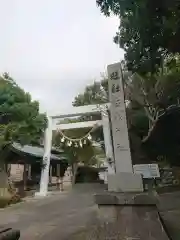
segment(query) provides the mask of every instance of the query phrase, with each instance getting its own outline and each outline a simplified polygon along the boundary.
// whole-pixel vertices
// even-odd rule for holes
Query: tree
[[[157,71],[162,64],[164,58],[170,53],[179,53],[180,51],[179,43],[180,35],[179,23],[180,19],[180,5],[179,1],[173,0],[157,0],[159,1],[150,0],[96,0],[97,5],[100,7],[102,13],[109,17],[111,13],[120,17],[120,24],[119,29],[114,39],[115,43],[119,44],[125,51],[125,57],[129,70],[143,74],[150,72],[153,73]]]
[[[172,165],[179,165],[179,158],[180,154],[179,149],[179,138],[180,134],[178,126],[179,126],[179,120],[180,84],[180,70],[178,66],[179,59],[176,55],[176,60],[174,64],[175,58],[169,58],[164,66],[163,71],[156,74],[151,75],[147,75],[143,77],[136,73],[132,76],[130,80],[125,83],[128,85],[127,89],[129,90],[128,97],[130,101],[129,110],[130,110],[128,116],[131,114],[131,127],[135,128],[137,133],[141,136],[143,147],[146,153],[150,159],[158,160],[160,155],[163,158]]]
[[[129,106],[127,110],[128,122],[130,141],[133,162],[142,161],[140,160],[144,157],[142,152],[141,151],[141,138],[144,133],[147,129],[146,128],[146,122],[144,125],[144,130],[142,126],[140,130],[138,127],[141,125],[140,122],[143,116],[147,121],[146,117],[142,114],[136,115],[138,114],[132,113],[132,109],[129,104]],[[75,98],[74,105],[78,105],[96,104],[100,104],[109,102],[108,86],[108,82],[107,77],[103,77],[99,82],[95,82],[91,85],[85,88],[84,94],[80,94],[76,97]],[[130,92],[131,92],[129,88],[131,81],[131,73],[127,71],[125,63],[123,61],[123,70],[124,78],[123,80],[125,84],[125,93],[126,99],[130,101]],[[93,132],[93,136],[96,141],[100,141],[101,142],[101,144],[104,139],[103,133],[103,129],[102,128],[98,128],[97,130]],[[94,116],[90,115],[90,116],[84,118],[88,120],[94,119],[92,120],[97,120],[101,119],[101,116],[99,115]],[[102,147],[104,150],[104,146],[102,143]],[[139,126],[138,125],[137,123],[139,123]],[[140,113],[141,109],[139,112]],[[141,154],[141,159],[140,157]]]
[[[101,81],[94,81],[94,83],[90,85],[89,85],[84,89],[84,93],[77,95],[74,100],[72,104],[76,107],[80,106],[89,105],[96,105],[103,104],[108,102],[108,83],[107,78],[106,76],[102,74],[101,77]],[[78,119],[81,121],[99,120],[101,119],[101,115],[96,113],[95,114],[91,114],[84,116],[82,116]]]
[[[163,68],[155,74],[146,74],[146,76],[142,76],[136,73],[133,74],[129,73],[124,65],[123,73],[124,77],[123,79],[125,90],[125,96],[129,103],[127,109],[127,115],[130,143],[133,161],[135,163],[143,162],[147,157],[145,153],[142,148],[142,143],[150,134],[156,123],[161,115],[165,113],[171,106],[178,106],[180,101],[180,70],[179,57],[177,54],[176,57],[170,55],[164,62]],[[98,92],[100,88],[96,88],[92,85],[87,88],[92,90],[88,94],[94,98],[88,98],[88,104],[94,103],[94,99],[99,99],[99,103],[101,103],[99,97],[101,92]],[[103,134],[102,129],[98,129],[95,133],[97,139],[103,140]],[[86,87],[84,94],[81,94],[81,104],[83,104],[83,99],[85,98],[84,102],[87,103],[86,98],[88,96]],[[108,102],[108,90],[105,95],[103,90],[103,103]],[[101,82],[97,84],[101,87]],[[104,96],[107,96],[106,101]],[[106,82],[107,85],[107,79]]]
[[[76,96],[73,102],[73,106],[81,106],[94,104],[107,103],[108,101],[108,86],[107,77],[104,75],[101,76],[101,81],[96,81],[92,84],[87,86],[85,89],[83,94],[78,94],[80,95]]]
[[[175,107],[179,110],[179,99],[180,95],[179,88],[179,79],[180,75],[179,68],[180,64],[179,57],[180,48],[178,43],[180,38],[179,20],[180,18],[180,2],[175,0],[161,0],[157,1],[147,0],[96,0],[97,5],[99,6],[103,14],[107,16],[113,14],[120,17],[120,26],[113,41],[121,46],[125,51],[125,59],[128,70],[131,70],[133,74],[129,79],[125,79],[125,84],[126,96],[130,103],[127,110],[129,125],[129,129],[135,129],[135,132],[145,141],[152,134],[156,136],[154,132],[158,131],[160,135],[158,140],[163,138],[168,132],[164,127],[162,132],[157,129],[162,129],[162,125],[167,126],[171,123],[169,115],[169,111]],[[169,121],[159,121],[163,115]],[[167,151],[161,147],[161,154],[166,154]],[[177,140],[174,146],[177,147],[179,143]],[[178,139],[176,136],[173,140]],[[156,140],[153,137],[151,139]]]
[[[12,194],[9,190],[13,187],[8,184],[7,185],[8,175],[6,172],[5,163],[6,157],[9,150],[8,145],[15,141],[23,144],[35,144],[39,143],[43,133],[46,126],[46,116],[39,113],[39,103],[36,101],[32,101],[30,94],[25,92],[22,88],[20,88],[12,78],[5,72],[0,78],[0,161],[1,175],[1,179],[5,184],[3,188],[3,192],[0,194],[7,195],[9,198],[9,193]]]
[[[105,74],[101,74],[101,80],[99,81],[94,81],[94,83],[85,87],[84,91],[83,93],[76,96],[72,104],[76,107],[81,106],[87,105],[91,105],[93,104],[98,106],[99,104],[103,104],[108,103],[108,98],[109,100],[108,93],[108,80],[106,75]],[[100,113],[96,113],[92,114],[91,112],[91,114],[79,117],[79,121],[82,121],[101,120],[101,115]],[[98,128],[92,133],[94,140],[99,141],[103,140],[103,132],[102,128]]]
[[[145,149],[148,154],[152,159],[156,159],[158,161],[162,161],[171,165],[172,166],[180,166],[180,160],[179,162],[180,152],[179,144],[180,142],[180,133],[179,128],[180,120],[180,106],[171,106],[161,115],[159,117],[150,132],[150,133],[147,138],[144,139],[143,144],[144,149]]]
[[[31,143],[35,144],[39,143],[43,133],[46,126],[46,118],[44,114],[39,114],[39,103],[36,101],[32,101],[30,94],[25,92],[24,90],[19,87],[13,79],[9,77],[8,73],[4,73],[0,78],[0,140],[1,160],[2,162],[3,158],[4,151],[2,151],[6,146],[14,141],[18,142],[22,144],[27,144]]]
[[[131,82],[126,82],[128,91],[128,97],[131,103],[131,110],[135,109],[137,115],[137,110],[141,110],[141,114],[145,115],[147,117],[149,124],[148,131],[153,127],[160,115],[165,112],[170,107],[175,105],[179,105],[180,99],[180,89],[179,91],[180,83],[180,74],[179,70],[174,71],[171,68],[170,71],[168,70],[162,74],[155,75],[153,76],[149,76],[143,77],[135,73],[131,78]]]

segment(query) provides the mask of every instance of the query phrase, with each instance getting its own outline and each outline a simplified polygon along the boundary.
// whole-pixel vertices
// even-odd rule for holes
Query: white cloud
[[[123,58],[123,51],[118,48],[112,41],[114,35],[117,29],[119,22],[117,18],[105,18],[100,12],[96,5],[95,0],[80,0],[76,1],[70,0],[18,0],[14,1],[10,0],[0,2],[1,13],[0,18],[1,37],[0,46],[0,72],[6,71],[10,73],[20,85],[32,94],[33,98],[39,100],[43,111],[57,111],[70,106],[73,99],[87,84],[98,78],[101,72],[105,71],[106,65],[118,61]]]

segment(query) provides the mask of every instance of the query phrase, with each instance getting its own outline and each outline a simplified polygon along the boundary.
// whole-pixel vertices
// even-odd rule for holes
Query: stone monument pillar
[[[157,201],[156,197],[151,193],[143,193],[143,183],[141,175],[134,173],[132,165],[126,117],[126,109],[125,105],[121,66],[119,62],[112,65],[108,66],[109,89],[110,101],[111,105],[110,108],[112,128],[112,133],[114,152],[116,171],[115,175],[108,175],[108,190],[112,192],[103,192],[99,194],[95,194],[95,201],[98,205],[98,223],[96,224],[97,228],[97,239],[137,239],[141,240],[148,239],[169,240],[168,235],[163,227],[164,225],[156,207]]]
[[[142,179],[141,175],[135,174],[134,175],[133,170],[131,156],[128,132],[126,114],[126,108],[125,104],[124,91],[122,79],[122,72],[120,63],[115,63],[107,67],[108,73],[108,83],[110,104],[110,114],[112,126],[113,143],[115,162],[116,175],[108,175],[108,189],[111,191],[126,192],[139,191],[143,191],[143,186]]]

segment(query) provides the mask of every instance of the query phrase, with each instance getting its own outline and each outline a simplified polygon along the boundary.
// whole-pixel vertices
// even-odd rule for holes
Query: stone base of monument
[[[103,194],[99,194],[95,195],[95,201],[98,205],[98,222],[97,226],[98,232],[98,239],[128,239],[145,240],[143,239],[152,240],[169,240],[168,234],[165,230],[157,209],[156,206],[157,201],[155,197],[146,193],[114,193],[104,192]]]
[[[108,191],[119,192],[142,192],[144,191],[143,184],[142,176],[140,174],[136,174],[128,172],[121,172],[123,173],[109,174],[107,178],[108,182]]]

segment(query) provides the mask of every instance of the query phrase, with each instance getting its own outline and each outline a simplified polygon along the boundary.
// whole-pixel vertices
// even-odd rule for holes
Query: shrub
[[[6,197],[4,196],[0,197],[0,208],[4,208],[11,204],[15,204],[22,201],[21,200],[21,199],[19,195],[14,195],[11,197]]]
[[[15,204],[22,201],[20,196],[18,194],[14,194],[16,195],[13,195],[9,202],[9,204]]]
[[[97,182],[99,181],[99,177],[98,170],[96,168],[87,166],[79,166],[77,170],[76,176],[75,179],[75,183],[88,183]]]

